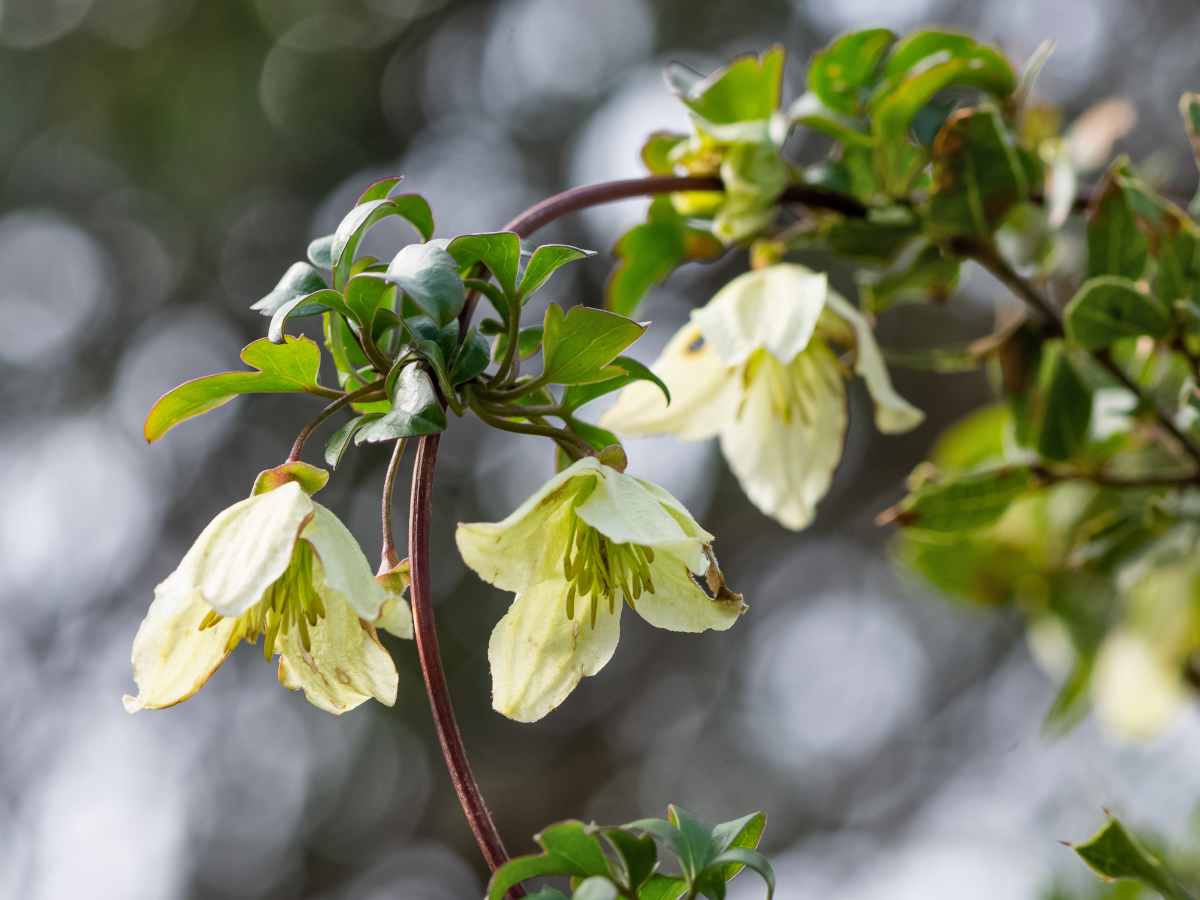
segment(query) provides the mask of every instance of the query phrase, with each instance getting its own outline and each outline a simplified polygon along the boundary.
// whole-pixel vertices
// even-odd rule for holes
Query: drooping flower
[[[128,712],[170,707],[195,695],[242,640],[254,646],[262,637],[264,658],[279,656],[278,679],[287,689],[302,690],[313,705],[338,715],[373,697],[389,706],[395,701],[398,678],[392,658],[379,642],[374,623],[386,614],[383,624],[404,638],[413,636],[406,601],[377,580],[353,536],[331,511],[311,499],[299,481],[278,477],[280,470],[268,470],[256,483],[255,493],[221,512],[205,528],[173,573],[157,586],[153,602],[133,641],[132,663],[139,696],[123,698]]]
[[[557,474],[502,522],[459,524],[455,538],[464,561],[484,580],[517,596],[493,631],[489,645],[495,710],[522,723],[536,721],[561,704],[582,678],[596,674],[611,658],[617,644],[622,607],[627,605],[652,625],[673,631],[692,633],[729,628],[746,608],[741,597],[725,587],[711,550],[712,535],[700,527],[678,500],[660,487],[607,466],[592,458],[584,458]],[[703,576],[707,591],[696,579]]]
[[[787,527],[800,530],[813,519],[816,505],[828,490],[841,455],[847,420],[845,372],[833,346],[855,348],[855,372],[863,378],[875,404],[875,425],[884,433],[906,432],[921,422],[924,415],[895,392],[870,326],[854,306],[828,287],[826,276],[794,263],[781,263],[743,274],[726,285],[671,339],[653,368],[671,390],[671,404],[651,382],[637,382],[625,388],[600,424],[625,435],[673,434],[685,440],[703,440],[718,435],[726,458],[752,503]]]

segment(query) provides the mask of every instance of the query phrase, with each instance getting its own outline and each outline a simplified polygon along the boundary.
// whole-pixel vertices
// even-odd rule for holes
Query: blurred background
[[[129,644],[157,584],[215,512],[247,492],[255,473],[282,460],[295,433],[316,409],[312,398],[245,398],[145,446],[140,421],[157,395],[188,377],[238,366],[237,350],[266,329],[249,307],[373,179],[399,172],[433,203],[440,235],[495,229],[531,202],[572,185],[639,174],[638,147],[648,130],[687,124],[658,74],[669,58],[707,71],[733,54],[780,42],[789,50],[785,100],[801,92],[806,58],[843,29],[958,24],[1023,60],[1047,36],[1059,43],[1038,87],[1070,115],[1113,93],[1131,98],[1140,122],[1123,147],[1175,174],[1189,195],[1194,172],[1175,106],[1181,91],[1200,87],[1195,41],[1200,14],[1192,0],[1136,5],[1117,0],[887,0],[508,0],[499,3],[405,0],[0,0],[0,544],[0,896],[28,898],[291,898],[448,900],[481,895],[484,875],[438,755],[412,643],[388,640],[402,677],[395,709],[369,704],[338,720],[277,688],[273,666],[240,651],[193,701],[167,712],[126,716],[119,699],[131,687]],[[1150,745],[1119,745],[1088,721],[1060,740],[1040,733],[1055,686],[1033,663],[1015,614],[964,609],[931,594],[889,562],[887,533],[871,523],[942,428],[988,396],[981,377],[897,373],[900,390],[930,414],[922,429],[898,439],[875,434],[862,392],[854,394],[847,454],[817,524],[799,535],[778,528],[745,501],[712,443],[630,442],[634,471],[665,484],[715,533],[726,574],[753,610],[727,635],[672,636],[628,616],[615,660],[538,726],[518,726],[490,712],[486,638],[509,600],[464,570],[450,540],[455,521],[502,518],[552,471],[547,447],[453,421],[436,484],[435,587],[444,654],[467,745],[511,852],[527,852],[539,827],[567,816],[612,823],[660,813],[673,800],[712,820],[764,808],[782,897],[881,900],[1044,897],[1054,882],[1087,884],[1089,877],[1056,839],[1082,839],[1100,825],[1103,805],[1166,835],[1185,832],[1200,794],[1200,722],[1192,712]],[[975,271],[946,310],[911,307],[883,322],[882,343],[903,349],[985,333],[1000,289]],[[571,218],[540,236],[599,249],[600,256],[556,275],[546,299],[598,303],[616,238],[645,208],[633,201]],[[376,497],[388,451],[371,446],[350,455],[323,496],[369,549],[378,546]],[[680,272],[648,300],[646,359],[743,259]],[[372,233],[367,250],[386,256],[411,236],[385,223]],[[788,149],[798,160],[813,152],[798,135]],[[762,896],[749,878],[734,896]]]

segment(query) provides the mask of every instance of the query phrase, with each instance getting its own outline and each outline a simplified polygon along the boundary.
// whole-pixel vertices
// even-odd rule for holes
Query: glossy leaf
[[[548,827],[534,838],[543,849],[544,853],[513,858],[494,873],[488,885],[487,900],[503,900],[510,888],[528,879],[551,875],[564,875],[580,879],[609,875],[609,863],[598,840],[588,827],[577,821],[566,821]]]
[[[615,852],[624,884],[636,890],[651,877],[658,863],[657,846],[651,837],[640,837],[620,828],[609,828],[601,832]]]
[[[474,329],[470,328],[454,362],[450,374],[450,382],[456,386],[472,380],[480,375],[488,366],[490,359],[489,349],[487,340]]]
[[[905,500],[894,517],[898,524],[931,532],[953,533],[981,528],[998,520],[1013,502],[1036,485],[1036,478],[1028,468],[1012,467],[978,472],[920,487]]]
[[[1107,879],[1126,879],[1138,882],[1157,892],[1166,900],[1195,900],[1197,895],[1186,889],[1166,867],[1140,844],[1118,819],[1113,818],[1087,842],[1071,847],[1088,866]]]
[[[419,309],[440,325],[444,325],[455,319],[464,305],[466,291],[455,260],[447,251],[431,244],[409,244],[400,250],[389,266],[385,278],[398,286]]]
[[[743,867],[751,869],[759,875],[766,884],[768,900],[773,897],[775,889],[775,879],[773,869],[769,862],[764,855],[755,850],[743,847],[734,847],[720,853],[709,863],[719,874],[731,870],[735,873],[740,872]],[[717,875],[727,881],[732,875]]]
[[[403,176],[391,176],[379,180],[369,185],[367,189],[362,192],[356,201],[356,206],[379,200],[386,199],[390,196],[395,187],[403,181]]]
[[[665,76],[668,84],[690,110],[707,123],[721,125],[768,119],[778,108],[781,88],[784,54],[782,47],[774,47],[760,55],[745,55],[705,77],[681,65],[673,64],[666,69]]]
[[[520,260],[520,238],[513,231],[462,235],[455,238],[447,245],[447,250],[462,269],[480,261],[492,273],[506,297],[515,297],[517,276]]]
[[[307,248],[307,256],[309,261],[314,267],[328,271],[333,269],[332,255],[333,235],[327,235],[314,239]]]
[[[335,288],[344,283],[349,276],[358,246],[364,234],[377,223],[388,217],[399,216],[407,220],[427,242],[432,235],[434,227],[432,213],[427,202],[420,195],[410,194],[392,198],[372,200],[357,205],[348,212],[334,233],[330,253],[333,265]]]
[[[331,469],[336,469],[351,441],[359,430],[373,420],[374,416],[359,416],[350,420],[337,429],[327,440],[324,450],[324,460]]]
[[[518,333],[518,346],[517,350],[519,358],[523,360],[531,357],[540,350],[543,336],[543,327],[539,325],[523,327]],[[498,361],[502,359],[507,349],[507,334],[501,333],[496,338],[492,352],[492,358]]]
[[[865,110],[865,101],[869,91],[879,78],[881,62],[896,38],[894,33],[886,29],[869,29],[846,34],[836,39],[826,48],[814,54],[810,63],[807,78],[808,89],[827,107],[848,116],[861,115]]]
[[[612,360],[610,367],[621,371],[621,373],[602,381],[572,385],[563,393],[563,405],[568,409],[573,410],[609,393],[616,391],[636,381],[643,380],[653,382],[662,392],[668,404],[672,401],[669,388],[652,370],[640,362],[629,357],[620,356]]]
[[[325,287],[311,294],[295,297],[276,309],[271,319],[268,330],[268,339],[275,343],[282,343],[287,320],[291,318],[295,318],[317,314],[331,309],[341,311],[345,309],[341,294]]]
[[[305,392],[316,386],[321,356],[318,345],[306,337],[287,337],[284,343],[276,344],[265,338],[254,341],[243,349],[240,359],[256,371],[237,371],[212,374],[188,381],[163,395],[151,408],[144,425],[146,441],[153,442],[177,424],[223,405],[241,394]]]
[[[556,303],[547,308],[543,325],[543,378],[552,383],[571,385],[606,380],[616,374],[608,366],[618,355],[644,333],[646,326],[612,312],[579,306],[573,307],[566,315]]]
[[[640,154],[643,163],[651,174],[671,174],[675,169],[675,164],[672,158],[672,152],[681,144],[688,140],[688,135],[667,131],[654,131],[644,141]]]
[[[567,245],[557,244],[546,244],[535,249],[525,267],[518,290],[518,295],[522,303],[526,302],[531,295],[542,287],[555,271],[568,263],[595,255],[595,252]]]
[[[1141,336],[1164,337],[1170,329],[1170,321],[1161,307],[1131,280],[1115,276],[1099,276],[1085,282],[1065,309],[1064,318],[1068,337],[1075,343],[1089,350],[1104,348],[1123,338]]]
[[[659,874],[655,874],[641,889],[638,896],[639,900],[678,900],[687,892],[687,882],[681,878]]]
[[[273,316],[280,308],[297,299],[324,289],[327,285],[324,277],[318,269],[308,263],[296,262],[289,267],[271,292],[253,304],[250,308],[268,317]]]
[[[344,295],[345,307],[359,324],[365,334],[373,334],[376,317],[380,309],[393,307],[395,296],[395,287],[383,279],[373,274],[363,274],[352,277],[345,286]]]
[[[410,364],[403,368],[396,379],[392,395],[392,410],[366,424],[355,435],[355,444],[377,442],[438,433],[446,428],[446,417],[429,374],[420,365]]]

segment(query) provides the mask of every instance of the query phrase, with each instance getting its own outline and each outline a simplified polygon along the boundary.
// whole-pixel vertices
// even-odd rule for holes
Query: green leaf
[[[327,287],[324,276],[314,266],[304,262],[296,262],[289,267],[271,292],[253,304],[250,308],[268,317],[272,316],[283,306],[299,298],[318,292]]]
[[[674,149],[688,140],[688,135],[667,131],[654,131],[648,136],[643,144],[640,155],[644,165],[653,174],[672,174],[675,169],[675,164],[671,154]]]
[[[324,450],[324,458],[327,465],[332,469],[336,469],[356,432],[370,422],[375,417],[371,416],[359,416],[350,420],[336,430],[327,440]]]
[[[373,420],[360,429],[355,436],[355,444],[377,442],[438,433],[446,429],[446,417],[429,374],[419,364],[409,364],[402,369],[396,379],[392,395],[392,410]]]
[[[735,874],[745,867],[753,870],[763,879],[767,886],[767,899],[772,900],[775,888],[775,881],[773,869],[766,857],[754,849],[742,847],[734,847],[719,854],[710,862],[710,871],[715,870],[715,874],[727,880],[733,876],[724,874],[732,869]]]
[[[1013,137],[994,108],[960,110],[953,115],[939,133],[933,147],[933,171],[934,189],[928,204],[929,227],[933,233],[948,236],[967,235],[989,238],[1015,204],[1026,201],[1029,195],[1030,185]]]
[[[719,125],[768,119],[779,107],[784,57],[783,47],[773,47],[762,54],[742,56],[706,77],[678,64],[669,65],[664,73],[668,84],[689,109],[708,124]]]
[[[317,268],[328,271],[333,268],[332,253],[333,235],[327,235],[313,240],[307,248],[307,256],[311,264]]]
[[[426,201],[418,195],[413,194],[390,198],[371,200],[356,206],[348,212],[334,233],[330,253],[333,265],[335,288],[344,283],[349,276],[358,246],[366,232],[377,223],[388,217],[399,216],[407,220],[426,241],[432,236],[434,225],[431,211]]]
[[[927,484],[917,489],[902,503],[895,520],[902,525],[930,532],[955,533],[984,527],[998,520],[1013,502],[1036,485],[1036,477],[1030,469],[1023,467],[1006,467],[968,474],[946,481]]]
[[[668,820],[675,830],[675,834],[670,841],[679,858],[681,869],[689,881],[695,881],[703,869],[707,867],[715,854],[711,828],[681,808],[673,804],[668,806]]]
[[[525,303],[533,293],[540,289],[556,270],[568,263],[595,255],[594,251],[585,250],[568,245],[548,244],[535,249],[526,266],[521,278],[518,293],[521,303]]]
[[[497,285],[483,279],[470,278],[464,280],[465,287],[470,291],[475,291],[486,297],[501,318],[502,322],[507,322],[510,315],[509,304],[507,299]]]
[[[417,307],[440,325],[444,325],[455,319],[465,303],[465,287],[459,275],[457,263],[447,251],[431,243],[409,245],[401,249],[389,266],[385,278],[399,287]]]
[[[1185,124],[1187,134],[1199,167],[1200,165],[1200,94],[1189,92],[1181,96],[1179,107]],[[1200,191],[1198,191],[1188,208],[1193,217],[1200,215]]]
[[[282,343],[287,319],[313,315],[331,309],[341,311],[346,310],[342,298],[339,292],[324,288],[313,293],[293,298],[277,308],[272,316],[268,331],[268,339],[275,343]]]
[[[731,849],[756,849],[766,827],[766,814],[761,812],[756,812],[732,821],[719,824],[712,829],[713,852],[719,855]],[[726,867],[723,873],[724,880],[729,881],[740,871],[741,866],[735,863]]]
[[[815,93],[809,91],[793,102],[788,108],[787,117],[790,124],[797,124],[820,131],[848,146],[870,148],[874,146],[874,139],[871,134],[863,130],[856,121],[833,109],[827,107]]]
[[[611,446],[620,446],[620,440],[617,435],[607,430],[575,418],[568,416],[564,421],[572,431],[587,442],[594,450],[599,451]]]
[[[646,326],[612,312],[579,306],[574,307],[565,315],[556,303],[547,308],[543,325],[543,377],[547,382],[561,384],[581,384],[606,380],[616,374],[608,368],[613,360],[644,333]]]
[[[520,259],[520,237],[513,232],[490,233],[461,235],[455,238],[445,248],[463,270],[477,262],[482,262],[496,279],[505,296],[511,298],[516,297],[516,282]]]
[[[593,876],[582,881],[575,889],[573,896],[574,900],[619,900],[619,893],[617,888],[610,879],[604,876]]]
[[[265,338],[254,341],[242,350],[241,360],[256,370],[219,373],[200,377],[184,383],[166,393],[152,407],[143,426],[147,442],[154,442],[179,423],[219,407],[241,394],[305,392],[317,386],[321,355],[316,343],[306,337],[287,337],[284,343],[276,344]]]
[[[567,895],[556,889],[552,888],[544,888],[526,895],[527,900],[572,900]]]
[[[656,874],[642,887],[638,894],[639,900],[677,900],[684,895],[687,890],[687,883],[681,878]]]
[[[1155,857],[1144,848],[1140,844],[1118,819],[1112,818],[1098,833],[1085,843],[1071,847],[1086,864],[1101,876],[1111,879],[1127,879],[1139,882],[1157,892],[1166,900],[1194,900],[1194,895],[1183,887],[1175,876]]]
[[[707,231],[690,226],[675,210],[669,198],[664,196],[655,199],[651,204],[647,222],[635,226],[623,235],[613,249],[618,261],[607,284],[605,304],[607,308],[624,315],[632,315],[649,289],[665,280],[673,271],[685,262],[716,259],[726,251],[724,244]]]
[[[871,211],[866,218],[833,217],[823,228],[822,236],[831,250],[840,255],[868,262],[884,264],[892,262],[921,232],[921,223],[908,211],[896,208],[887,208]]]
[[[1018,428],[1018,440],[1033,447],[1045,458],[1058,461],[1067,461],[1086,444],[1093,403],[1091,391],[1079,374],[1070,356],[1061,342],[1055,341],[1043,345],[1035,389],[1027,402],[1023,421]]]
[[[537,353],[541,346],[543,335],[543,326],[538,325],[521,328],[518,333],[518,346],[517,351],[520,359],[527,359]],[[492,352],[492,358],[497,361],[501,360],[506,352],[508,340],[507,334],[501,333],[496,338]]]
[[[1116,275],[1135,280],[1139,279],[1145,270],[1149,252],[1148,240],[1139,228],[1127,194],[1121,187],[1117,178],[1119,162],[1106,178],[1098,200],[1094,204],[1089,216],[1087,231],[1088,258],[1087,273],[1089,278],[1104,275]]]
[[[620,866],[624,884],[636,890],[651,877],[657,865],[657,846],[650,836],[640,837],[619,828],[609,828],[601,832],[615,852]]]
[[[456,386],[472,380],[482,373],[488,366],[490,357],[488,343],[485,338],[472,328],[468,332],[455,360],[450,373],[450,382]]]
[[[1115,276],[1098,276],[1090,279],[1083,284],[1066,308],[1064,314],[1067,334],[1071,341],[1089,350],[1104,348],[1123,338],[1147,335],[1158,338],[1166,336],[1170,329],[1170,321],[1165,312],[1131,280]]]
[[[527,880],[538,877],[570,874],[566,862],[553,854],[539,854],[515,857],[495,871],[488,884],[487,900],[504,900],[512,887]]]
[[[597,875],[607,876],[609,869],[608,859],[597,837],[583,823],[569,821],[547,827],[536,838],[537,842],[550,854],[555,856],[569,865],[568,874],[581,878]]]
[[[361,205],[371,202],[388,198],[395,187],[403,181],[403,176],[391,176],[379,180],[371,184],[357,199],[356,205]]]
[[[960,260],[945,254],[936,244],[925,244],[916,248],[914,253],[905,252],[892,269],[879,273],[864,273],[860,275],[858,283],[865,310],[876,315],[902,303],[946,300],[956,289],[960,273]]]
[[[394,303],[396,287],[375,274],[361,274],[350,278],[344,289],[344,297],[345,307],[361,327],[364,333],[373,335],[376,316],[382,308],[392,309]]]
[[[877,174],[885,190],[894,196],[905,195],[922,160],[913,154],[907,131],[916,115],[939,92],[953,86],[969,86],[979,88],[998,97],[1007,97],[1016,87],[1016,77],[1011,66],[999,51],[962,34],[929,31],[914,34],[896,45],[885,67],[883,82],[871,101],[872,132],[875,138]]]
[[[807,76],[808,89],[820,99],[823,104],[833,110],[849,116],[863,115],[868,92],[878,79],[880,66],[884,56],[896,39],[896,35],[888,29],[868,29],[843,35],[812,57]]]
[[[653,382],[661,390],[669,405],[671,401],[670,392],[666,384],[651,370],[640,362],[629,357],[619,356],[612,360],[611,367],[622,370],[622,373],[603,381],[572,385],[563,393],[563,406],[572,411],[599,397],[620,389],[636,381],[644,380]]]

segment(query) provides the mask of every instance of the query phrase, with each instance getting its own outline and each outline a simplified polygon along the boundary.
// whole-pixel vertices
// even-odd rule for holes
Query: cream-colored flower
[[[796,264],[782,263],[746,273],[725,285],[671,340],[653,368],[671,390],[672,403],[650,382],[637,382],[623,389],[615,406],[603,417],[601,425],[627,435],[672,433],[688,441],[719,436],[724,454],[752,503],[787,527],[800,530],[814,518],[816,503],[826,494],[841,455],[847,417],[844,369],[830,344],[856,348],[855,371],[864,379],[875,404],[875,425],[886,434],[907,431],[922,422],[923,414],[895,392],[869,325],[854,306],[828,287],[826,276]]]
[[[502,522],[460,524],[455,538],[464,561],[484,580],[517,596],[494,630],[489,645],[495,710],[522,723],[538,720],[562,703],[582,678],[596,674],[612,656],[618,640],[621,609],[626,604],[652,625],[672,631],[697,632],[728,629],[746,608],[740,596],[725,588],[710,547],[713,536],[699,526],[683,506],[664,489],[585,457],[559,473]],[[706,578],[708,592],[697,581],[697,576]]]
[[[338,715],[373,697],[386,704],[394,704],[398,678],[393,661],[379,641],[373,622],[386,613],[389,625],[402,637],[413,636],[406,602],[377,581],[354,537],[330,510],[312,500],[296,480],[274,487],[264,478],[258,483],[266,489],[222,511],[203,531],[176,569],[156,588],[154,599],[133,641],[132,663],[139,696],[123,698],[128,712],[169,707],[194,696],[241,641],[254,645],[262,635],[264,657],[279,655],[278,679],[287,689],[302,690],[311,704]]]

